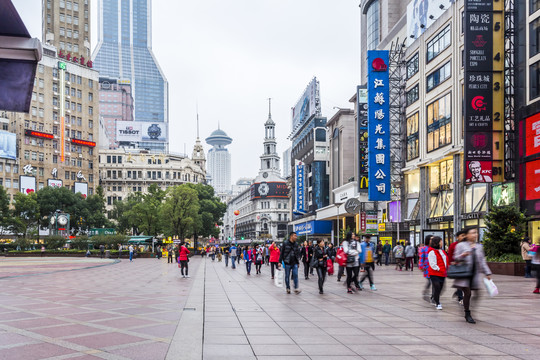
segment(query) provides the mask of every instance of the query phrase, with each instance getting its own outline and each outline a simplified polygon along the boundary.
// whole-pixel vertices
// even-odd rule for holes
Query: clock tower
[[[267,121],[265,123],[265,136],[263,146],[264,150],[263,155],[260,156],[261,161],[260,174],[263,178],[267,178],[271,174],[279,176],[281,171],[279,163],[280,159],[276,149],[277,145],[275,135],[275,123],[271,117],[271,99],[267,99],[269,100],[269,112]]]

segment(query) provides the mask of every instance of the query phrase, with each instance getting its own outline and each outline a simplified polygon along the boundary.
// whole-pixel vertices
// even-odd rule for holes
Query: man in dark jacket
[[[280,251],[280,255],[279,262],[284,264],[286,289],[288,294],[290,294],[290,277],[292,272],[293,281],[294,283],[295,293],[298,294],[302,291],[298,287],[298,267],[300,256],[301,258],[300,248],[296,242],[297,236],[296,232],[290,232],[289,239],[284,241],[281,247]]]
[[[309,279],[310,267],[309,265],[313,256],[313,247],[309,246],[308,242],[306,241],[305,241],[301,249],[302,253],[301,252],[302,263],[303,261],[305,280]]]
[[[387,266],[389,265],[390,253],[392,249],[391,245],[386,241],[384,246],[383,247],[383,252],[385,256],[385,265]]]

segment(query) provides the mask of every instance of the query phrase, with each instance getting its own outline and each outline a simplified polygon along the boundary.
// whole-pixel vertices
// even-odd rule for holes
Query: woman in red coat
[[[275,272],[275,268],[279,269],[279,262],[280,252],[279,247],[276,246],[275,242],[273,242],[270,247],[269,249],[270,253],[270,257],[269,261],[271,266],[271,274],[273,280],[274,278]]]
[[[429,277],[432,283],[433,295],[433,299],[438,310],[442,310],[442,306],[440,303],[440,296],[444,283],[446,276],[447,278],[448,257],[444,250],[441,249],[441,245],[442,239],[437,236],[431,238],[430,247],[428,254],[428,271]]]
[[[181,245],[180,243],[179,254],[179,261],[181,269],[181,273],[183,278],[189,278],[188,271],[188,254],[190,254],[190,252],[187,248],[183,242]],[[185,275],[184,272],[184,268],[185,270]]]

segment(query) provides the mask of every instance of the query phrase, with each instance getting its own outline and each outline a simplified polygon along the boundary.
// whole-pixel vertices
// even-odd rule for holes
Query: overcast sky
[[[275,121],[279,155],[291,145],[287,137],[291,130],[291,110],[314,75],[319,79],[322,110],[323,116],[330,118],[336,111],[334,107],[353,107],[348,101],[354,94],[359,78],[359,0],[194,0],[187,1],[153,0],[153,51],[169,83],[170,151],[191,154],[196,136],[196,104],[198,103],[200,123],[200,136],[203,140],[219,125],[234,141],[229,147],[232,159],[232,184],[240,177],[255,177],[260,167],[259,157],[263,152],[264,123],[268,115],[268,98],[272,98],[272,117]],[[33,37],[41,38],[41,0],[12,0]],[[92,0],[92,47],[97,46],[97,0]],[[206,152],[211,147],[204,143]]]

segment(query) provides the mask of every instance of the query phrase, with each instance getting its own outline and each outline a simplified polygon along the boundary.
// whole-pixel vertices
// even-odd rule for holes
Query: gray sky
[[[268,114],[268,97],[272,98],[272,117],[275,121],[279,155],[291,145],[287,138],[291,129],[291,110],[314,75],[319,81],[323,116],[330,118],[336,111],[333,107],[353,107],[348,101],[354,94],[359,77],[359,0],[277,0],[185,1],[153,0],[153,51],[169,83],[170,151],[190,154],[196,138],[196,104],[198,103],[201,139],[206,138],[219,125],[234,141],[229,147],[232,158],[232,183],[240,177],[256,177],[260,166],[259,157],[263,151],[264,124]],[[41,0],[12,0],[33,37],[41,38]],[[97,45],[97,0],[92,0],[92,48]],[[204,142],[206,152],[210,147]]]

